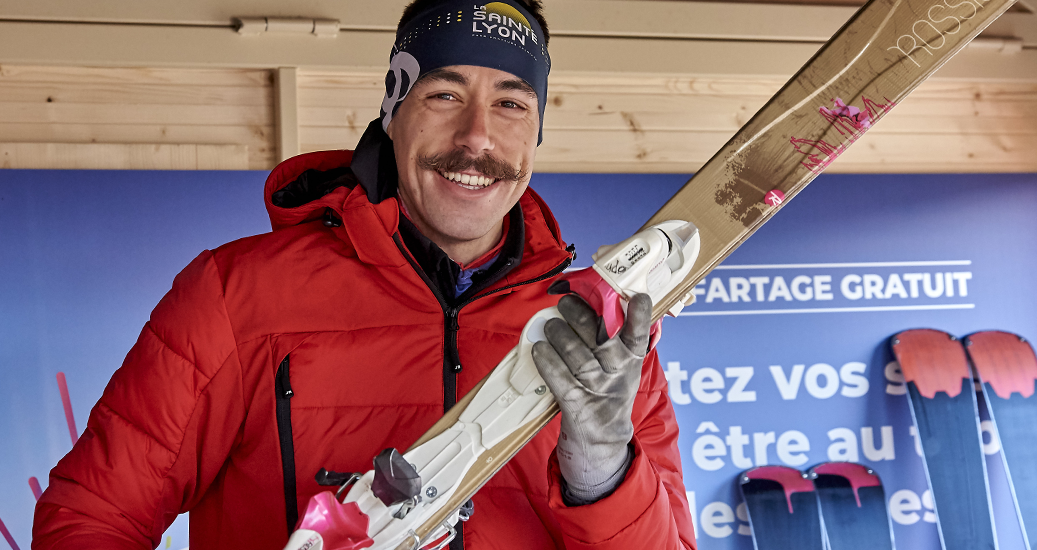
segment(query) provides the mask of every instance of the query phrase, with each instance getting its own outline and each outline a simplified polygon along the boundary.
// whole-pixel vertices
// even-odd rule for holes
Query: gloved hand
[[[557,305],[564,319],[550,319],[543,329],[548,340],[535,343],[531,352],[536,367],[561,407],[561,432],[556,450],[562,475],[567,485],[567,492],[562,491],[569,505],[590,504],[611,493],[622,481],[633,458],[633,452],[629,445],[633,435],[632,407],[639,384],[643,360],[647,351],[651,326],[652,300],[647,294],[637,294],[630,300],[624,325],[616,336],[609,340],[603,322],[586,302],[574,295],[565,295]]]

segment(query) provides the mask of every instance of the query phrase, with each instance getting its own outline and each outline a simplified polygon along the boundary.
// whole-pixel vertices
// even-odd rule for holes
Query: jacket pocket
[[[296,486],[296,469],[291,417],[291,399],[294,395],[290,382],[290,354],[284,357],[279,366],[275,376],[276,421],[280,446],[286,514],[287,531],[290,536],[298,519],[298,508]]]

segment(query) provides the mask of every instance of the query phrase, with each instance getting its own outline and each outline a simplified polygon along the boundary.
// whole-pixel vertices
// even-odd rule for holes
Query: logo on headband
[[[473,33],[494,35],[512,40],[524,46],[528,37],[534,44],[539,44],[538,39],[529,22],[521,12],[512,6],[502,2],[492,2],[485,5],[480,9],[477,5],[474,14]]]
[[[381,105],[383,130],[387,131],[389,124],[420,74],[420,67],[418,62],[409,52],[397,52],[392,58],[389,70],[385,80],[386,92]]]

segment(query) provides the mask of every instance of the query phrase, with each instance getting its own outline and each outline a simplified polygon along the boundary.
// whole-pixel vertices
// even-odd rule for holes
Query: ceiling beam
[[[339,70],[384,70],[402,1],[364,0],[316,0],[290,4],[273,0],[182,0],[176,3],[134,0],[34,0],[0,0],[0,63],[56,65],[219,67],[277,68],[286,67]],[[551,0],[546,7],[552,30],[551,49],[555,71],[574,72],[770,77],[789,77],[856,11],[851,7],[700,2],[605,0]],[[1012,56],[990,51],[963,51],[936,75],[942,77],[1035,81],[1037,77],[1037,14],[1015,13],[1001,17],[984,36],[1021,38],[1023,49]],[[231,26],[232,17],[303,17],[339,20],[340,33],[332,38],[270,32],[254,36],[238,35]]]

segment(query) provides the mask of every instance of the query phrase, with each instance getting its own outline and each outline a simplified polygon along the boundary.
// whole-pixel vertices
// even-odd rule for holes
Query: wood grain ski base
[[[659,320],[675,303],[684,299],[695,285],[917,86],[1013,4],[1015,0],[962,0],[954,5],[940,0],[871,0],[856,13],[780,91],[643,226],[669,220],[691,221],[699,230],[703,244],[695,266],[688,278],[653,308],[653,320]],[[450,504],[456,508],[472,496],[477,489],[554,416],[546,414],[494,448],[489,465],[481,462],[480,473],[470,472],[464,483],[472,492],[457,490]],[[425,442],[454,424],[443,418],[418,441]],[[468,400],[463,400],[446,414],[456,421]],[[430,521],[422,529],[432,530],[439,521]]]
[[[657,319],[783,206],[765,202],[765,195],[776,189],[789,201],[909,93],[1009,7],[1016,0],[969,0],[959,3],[936,0],[870,0],[708,163],[646,223],[645,227],[666,220],[690,221],[699,228],[703,244],[695,267],[688,279],[653,309]]]

